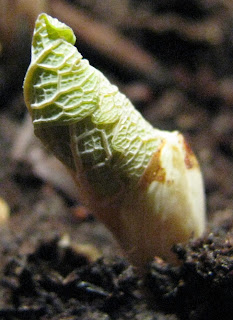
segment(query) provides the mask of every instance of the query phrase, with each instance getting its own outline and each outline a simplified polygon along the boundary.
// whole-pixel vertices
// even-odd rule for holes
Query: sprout
[[[202,175],[196,158],[180,133],[163,131],[154,128],[146,121],[125,96],[119,92],[117,87],[111,84],[100,71],[89,65],[88,61],[84,59],[74,46],[75,38],[73,32],[68,26],[45,14],[41,14],[37,19],[32,44],[32,59],[24,81],[24,91],[25,101],[33,121],[35,133],[42,141],[70,170],[78,186],[80,198],[105,225],[112,231],[132,263],[141,269],[157,255],[172,263],[176,260],[171,248],[175,243],[187,241],[192,236],[198,237],[203,233],[205,221],[205,211]]]

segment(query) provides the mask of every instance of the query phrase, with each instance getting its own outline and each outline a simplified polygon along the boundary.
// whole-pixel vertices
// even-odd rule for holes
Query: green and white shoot
[[[173,244],[185,242],[191,237],[198,237],[203,233],[205,222],[205,204],[202,175],[196,157],[186,143],[183,136],[177,131],[171,132],[163,131],[153,128],[134,107],[124,94],[120,93],[117,87],[111,84],[102,73],[90,65],[74,47],[76,39],[72,29],[44,13],[37,18],[32,43],[32,58],[24,82],[24,91],[25,101],[33,121],[35,133],[49,150],[68,167],[78,185],[80,198],[90,209],[113,233],[131,262],[137,267],[142,268],[157,255],[169,262],[175,262],[175,257],[171,250]]]

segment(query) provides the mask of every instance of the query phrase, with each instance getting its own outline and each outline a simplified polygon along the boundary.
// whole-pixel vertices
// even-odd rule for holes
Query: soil
[[[36,140],[27,123],[27,113],[22,94],[23,79],[30,60],[30,44],[32,31],[37,12],[34,7],[11,9],[4,3],[6,19],[0,20],[0,198],[9,208],[10,216],[3,220],[4,206],[0,203],[0,319],[70,319],[102,319],[107,320],[144,319],[177,320],[232,319],[233,277],[233,128],[233,20],[231,1],[194,0],[187,2],[179,0],[151,1],[124,0],[120,1],[69,1],[47,0],[47,12],[54,16],[61,4],[65,9],[59,11],[60,17],[66,11],[66,23],[73,15],[83,14],[95,21],[96,36],[106,27],[105,45],[101,49],[83,30],[78,30],[77,43],[80,52],[96,67],[100,69],[129,97],[140,112],[156,127],[169,130],[178,129],[185,135],[198,158],[202,169],[205,183],[207,214],[208,221],[205,234],[201,239],[194,239],[184,245],[178,244],[173,249],[180,260],[180,267],[175,267],[167,264],[158,257],[148,266],[146,276],[140,276],[122,255],[118,246],[110,234],[76,198],[72,182],[63,178],[64,171]],[[120,49],[113,57],[107,48],[112,44],[108,29],[114,30],[114,35]],[[127,55],[126,45],[135,46],[131,56]],[[20,28],[15,26],[15,21],[24,21]]]

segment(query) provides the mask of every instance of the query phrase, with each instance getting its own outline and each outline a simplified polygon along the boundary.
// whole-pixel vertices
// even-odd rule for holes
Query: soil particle
[[[105,259],[99,259],[94,263],[90,263],[86,256],[75,251],[70,246],[62,247],[59,237],[52,240],[42,243],[33,253],[14,257],[8,263],[5,268],[1,283],[3,290],[4,299],[0,305],[0,317],[5,319],[63,319],[152,319],[152,314],[154,319],[175,319],[174,317],[170,317],[161,318],[158,313],[148,307],[138,276],[130,265],[123,258]]]
[[[175,312],[180,319],[196,319],[200,320],[209,319],[232,319],[233,308],[232,303],[233,293],[233,254],[232,239],[231,234],[223,238],[210,234],[204,238],[191,241],[186,245],[177,245],[174,249],[182,263],[180,267],[172,267],[166,264],[153,262],[147,277],[147,283],[154,295],[155,299],[159,304],[161,308],[170,312]]]

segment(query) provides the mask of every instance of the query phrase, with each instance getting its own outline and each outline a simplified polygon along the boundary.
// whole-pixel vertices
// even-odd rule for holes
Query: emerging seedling
[[[25,101],[33,121],[35,133],[42,141],[70,170],[78,185],[80,198],[92,211],[113,233],[133,264],[142,269],[156,254],[170,262],[176,261],[171,249],[175,243],[187,241],[191,237],[201,235],[204,229],[205,219],[205,208],[202,176],[196,158],[179,132],[161,131],[152,127],[141,115],[124,95],[119,92],[117,87],[110,84],[103,74],[90,65],[81,55],[74,46],[76,39],[74,33],[68,26],[45,14],[41,14],[36,21],[32,44],[32,59],[24,81],[24,91]]]

